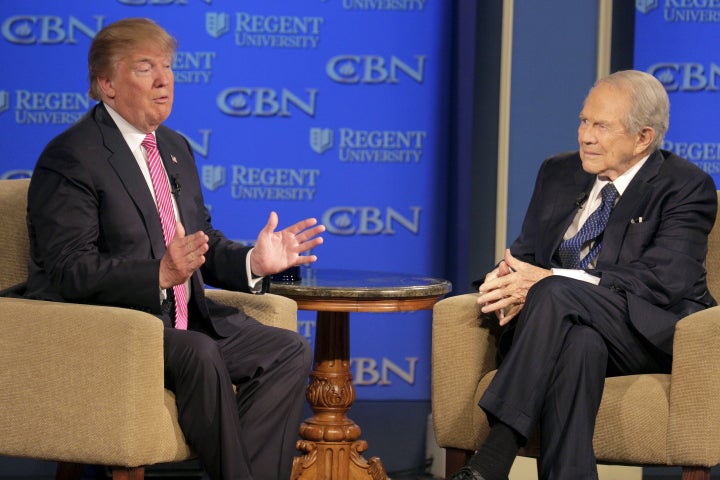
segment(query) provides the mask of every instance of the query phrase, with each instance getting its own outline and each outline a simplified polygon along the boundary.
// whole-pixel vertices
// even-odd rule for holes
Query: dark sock
[[[491,428],[489,435],[479,450],[473,456],[468,463],[469,466],[478,472],[487,480],[503,480],[507,479],[511,468],[519,448],[525,443],[525,438],[508,426],[500,422],[496,422]]]

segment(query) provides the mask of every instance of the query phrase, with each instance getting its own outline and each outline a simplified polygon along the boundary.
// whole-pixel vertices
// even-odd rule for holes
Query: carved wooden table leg
[[[314,414],[301,425],[300,432],[302,439],[297,442],[297,449],[304,454],[294,459],[291,480],[387,480],[387,475],[379,458],[373,457],[366,461],[362,455],[367,448],[367,442],[359,439],[361,429],[346,414],[355,399],[355,393],[350,370],[349,345],[349,313],[320,311],[317,316],[314,367],[306,395]]]

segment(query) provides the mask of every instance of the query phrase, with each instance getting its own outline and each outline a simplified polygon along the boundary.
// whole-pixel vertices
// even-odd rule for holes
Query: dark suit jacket
[[[705,259],[707,252],[707,237],[715,220],[717,205],[716,187],[711,177],[689,162],[667,151],[656,151],[648,159],[633,179],[619,200],[610,216],[595,269],[587,272],[600,276],[600,285],[624,294],[628,302],[629,320],[639,333],[662,351],[671,354],[675,323],[682,317],[716,304],[706,287]],[[578,208],[577,204],[592,188],[596,176],[584,172],[578,152],[553,156],[542,164],[520,234],[510,248],[513,255],[523,261],[545,268],[558,267],[554,255]]]
[[[104,105],[98,104],[77,123],[51,141],[42,152],[34,171],[28,192],[28,224],[31,248],[30,272],[25,296],[30,298],[110,305],[142,310],[160,316],[167,325],[171,323],[166,311],[162,313],[159,292],[159,263],[165,252],[164,238],[156,205],[134,157]],[[233,290],[248,291],[245,260],[249,248],[230,241],[211,225],[210,215],[205,207],[196,165],[188,142],[175,132],[161,125],[156,132],[157,143],[168,175],[180,184],[180,192],[176,197],[182,223],[187,234],[202,230],[209,236],[209,248],[204,266],[191,278],[190,324],[222,336],[229,333],[226,316],[242,314],[235,310],[215,304],[204,297],[204,284]]]

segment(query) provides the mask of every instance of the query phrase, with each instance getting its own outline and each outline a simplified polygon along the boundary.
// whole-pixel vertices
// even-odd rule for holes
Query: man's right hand
[[[180,222],[176,222],[176,228],[174,237],[168,246],[165,254],[161,260],[160,264],[159,279],[161,288],[166,289],[186,282],[194,272],[198,268],[205,263],[205,259],[204,255],[209,249],[208,243],[209,238],[202,230],[186,236],[184,228]]]

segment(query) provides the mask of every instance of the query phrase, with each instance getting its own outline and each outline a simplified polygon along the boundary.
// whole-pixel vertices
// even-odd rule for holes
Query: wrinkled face
[[[103,93],[102,100],[114,109],[126,120],[141,131],[148,133],[156,130],[158,126],[168,118],[172,109],[174,85],[174,76],[171,68],[172,62],[172,54],[152,48],[139,48],[120,59],[109,77],[99,76],[98,81]]]
[[[592,89],[586,99],[580,117],[580,124],[578,130],[579,149],[583,168],[586,172],[599,175],[614,180],[640,160],[645,154],[648,143],[646,138],[651,133],[655,134],[652,129],[645,129],[640,133],[632,134],[628,133],[623,125],[622,120],[629,110],[631,100],[628,94],[614,87],[601,83]]]

